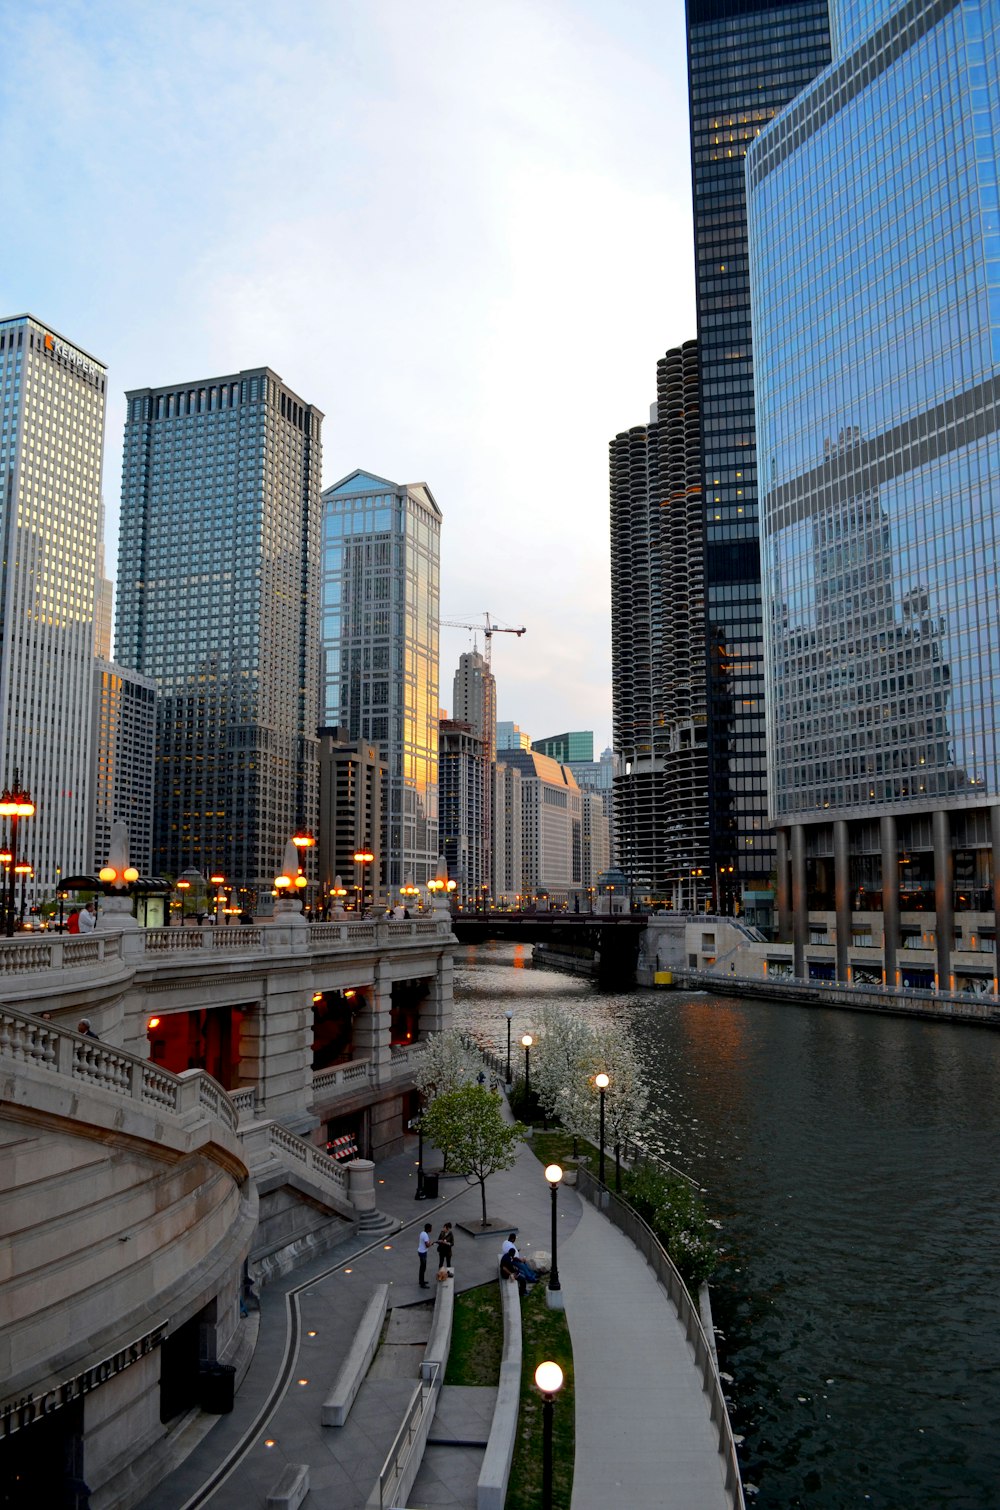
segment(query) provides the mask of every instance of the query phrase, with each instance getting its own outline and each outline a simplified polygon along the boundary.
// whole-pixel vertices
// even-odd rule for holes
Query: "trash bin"
[[[439,1192],[439,1177],[437,1173],[432,1174],[425,1174],[423,1178],[423,1189],[425,1198],[430,1199],[437,1199]]]
[[[234,1403],[235,1377],[236,1370],[234,1366],[217,1363],[202,1366],[199,1372],[199,1406],[205,1412],[215,1414],[226,1414],[232,1412]]]

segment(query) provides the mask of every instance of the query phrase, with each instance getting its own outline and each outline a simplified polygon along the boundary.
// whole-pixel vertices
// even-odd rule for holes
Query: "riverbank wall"
[[[800,980],[788,977],[750,977],[730,973],[725,975],[705,970],[673,969],[673,989],[706,991],[715,994],[781,1001],[796,1005],[845,1008],[854,1011],[960,1022],[976,1026],[1000,1028],[1000,1002],[995,997],[960,993],[947,994],[916,990],[892,990],[815,980]]]

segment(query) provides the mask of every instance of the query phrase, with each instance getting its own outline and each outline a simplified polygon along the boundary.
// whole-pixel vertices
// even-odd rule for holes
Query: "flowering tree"
[[[540,1104],[548,1116],[556,1117],[573,1131],[573,1124],[567,1120],[568,1093],[575,1083],[579,1061],[586,1055],[593,1033],[580,1019],[557,1007],[548,1007],[543,1011],[539,1039],[532,1051],[532,1087]]]
[[[454,1167],[478,1181],[481,1191],[483,1229],[488,1226],[485,1183],[491,1173],[509,1168],[514,1164],[524,1129],[520,1123],[507,1123],[504,1119],[500,1094],[476,1083],[470,1083],[437,1095],[428,1109],[425,1118],[425,1131]]]
[[[424,1099],[428,1101],[475,1080],[480,1061],[467,1049],[456,1029],[428,1036],[425,1042],[424,1052],[415,1069],[415,1082]]]
[[[646,1082],[637,1056],[628,1036],[619,1030],[605,1028],[593,1033],[587,1078],[591,1127],[599,1130],[599,1092],[593,1079],[601,1070],[608,1075],[609,1083],[605,1091],[605,1131],[616,1152],[616,1187],[620,1189],[620,1150],[642,1125],[649,1098]]]

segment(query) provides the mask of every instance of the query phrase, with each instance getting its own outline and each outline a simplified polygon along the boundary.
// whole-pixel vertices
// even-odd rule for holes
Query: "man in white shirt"
[[[431,1242],[433,1228],[431,1223],[427,1223],[419,1235],[417,1248],[419,1263],[419,1286],[423,1288],[429,1288],[426,1278],[427,1255]]]
[[[95,904],[91,903],[79,912],[79,929],[80,933],[88,933],[95,930],[96,925]]]

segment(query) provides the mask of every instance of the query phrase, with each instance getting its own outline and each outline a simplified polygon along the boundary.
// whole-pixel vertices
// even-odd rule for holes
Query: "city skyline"
[[[363,464],[400,479],[431,478],[450,520],[442,563],[443,616],[526,624],[529,638],[497,645],[498,713],[532,729],[594,727],[599,749],[611,739],[606,438],[646,407],[644,375],[669,338],[694,334],[688,176],[683,162],[663,164],[658,144],[686,130],[682,10],[662,16],[654,4],[549,6],[543,16],[517,3],[498,15],[435,2],[413,15],[399,4],[304,6],[293,36],[277,17],[253,18],[225,4],[207,17],[187,4],[154,19],[111,3],[89,18],[60,5],[3,14],[0,38],[20,63],[0,111],[8,190],[27,206],[0,275],[4,311],[28,310],[102,355],[109,368],[105,487],[108,563],[115,563],[126,390],[267,365],[326,412],[324,487]],[[454,629],[441,633],[441,662],[447,677],[475,636]],[[254,111],[260,130],[233,130]],[[386,363],[386,349],[407,351],[405,362]],[[44,102],[29,81],[45,76]]]

